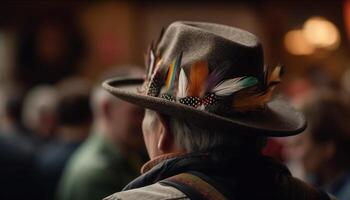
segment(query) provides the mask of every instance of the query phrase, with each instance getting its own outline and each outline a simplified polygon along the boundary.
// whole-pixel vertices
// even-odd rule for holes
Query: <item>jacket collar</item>
[[[194,171],[205,174],[216,173],[216,175],[224,177],[232,177],[239,176],[242,174],[251,172],[251,170],[258,171],[262,173],[266,171],[272,171],[273,173],[290,175],[289,170],[285,167],[269,158],[261,155],[231,155],[227,153],[219,152],[215,153],[211,152],[212,153],[200,153],[178,154],[168,154],[160,156],[146,163],[142,168],[142,175],[137,178],[127,185],[123,190],[128,190],[142,187],[153,184],[157,182],[178,174],[185,172]]]
[[[141,170],[141,174],[143,174],[147,172],[153,168],[155,166],[166,160],[171,159],[185,155],[185,153],[168,153],[170,154],[166,154],[158,156],[151,160],[147,162],[142,166]]]

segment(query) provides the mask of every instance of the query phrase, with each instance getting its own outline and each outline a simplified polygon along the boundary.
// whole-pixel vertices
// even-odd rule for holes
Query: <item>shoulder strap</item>
[[[188,198],[198,200],[196,199],[211,200],[226,200],[227,198],[215,188],[199,177],[195,175],[188,173],[183,173],[176,175],[161,181],[160,182],[160,183],[174,187],[182,192],[187,195]]]

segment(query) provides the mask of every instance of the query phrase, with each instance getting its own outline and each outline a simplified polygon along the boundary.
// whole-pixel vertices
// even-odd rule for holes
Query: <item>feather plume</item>
[[[244,97],[246,98],[236,98],[233,103],[233,108],[235,111],[242,112],[250,110],[254,110],[256,109],[263,108],[266,104],[271,98],[273,93],[273,87],[270,87],[267,92],[255,95]]]
[[[175,62],[171,63],[169,67],[167,72],[166,85],[167,90],[169,90],[171,86],[172,80],[174,73],[174,63]]]
[[[222,82],[211,90],[211,92],[215,93],[218,96],[228,96],[236,92],[249,87],[256,85],[258,81],[255,77],[237,77],[239,78],[230,79]]]
[[[162,63],[162,59],[161,59],[156,63],[154,71],[151,76],[150,79],[150,80],[149,84],[151,84],[154,80],[156,76],[162,78],[160,79],[164,80],[164,75],[163,73],[159,71],[159,69]],[[149,85],[147,86],[149,87]]]
[[[273,70],[269,76],[268,80],[267,87],[271,87],[269,86],[275,85],[281,82],[281,78],[283,71],[283,67],[281,66],[276,66],[274,70]]]
[[[183,68],[182,67],[179,75],[179,81],[178,85],[177,98],[182,98],[186,97],[187,93],[187,89],[188,81],[187,77]]]
[[[160,67],[162,63],[162,59],[160,57],[160,59],[156,61],[154,72],[153,71],[152,76],[158,72]]]
[[[155,56],[153,51],[151,48],[150,52],[150,56],[149,67],[148,77],[150,77],[153,73],[155,62]]]
[[[150,78],[148,82],[144,82],[148,85],[146,85],[146,90],[145,90],[147,95],[154,96],[158,96],[160,89],[161,86],[164,82],[164,73],[161,71],[159,69],[162,62],[162,60],[160,59],[155,66],[155,69]]]
[[[208,68],[207,63],[202,61],[199,61],[192,64],[190,74],[190,81],[188,91],[188,95],[190,96],[197,97],[201,97],[204,95],[205,85],[208,75],[209,71]]]
[[[210,91],[221,82],[224,78],[226,71],[230,68],[226,66],[223,67],[218,67],[216,68],[209,74],[205,91],[208,92]]]
[[[271,99],[273,95],[273,92],[277,84],[281,82],[281,76],[283,72],[283,68],[282,66],[278,66],[270,73],[269,74],[267,69],[266,72],[265,85],[266,83],[265,89],[263,92],[254,95],[236,96],[234,101],[233,102],[233,108],[237,111],[241,112],[251,110],[262,108]]]
[[[176,58],[170,65],[168,69],[167,77],[166,82],[166,86],[167,92],[170,96],[172,93],[174,88],[176,76],[178,73],[178,69],[180,66],[181,65],[182,53],[180,53]]]

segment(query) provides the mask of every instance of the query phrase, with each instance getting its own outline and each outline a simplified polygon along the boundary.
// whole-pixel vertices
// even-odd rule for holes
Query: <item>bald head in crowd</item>
[[[58,96],[55,87],[48,85],[42,85],[34,88],[28,93],[25,99],[23,106],[23,112],[22,117],[24,125],[28,128],[35,134],[37,134],[41,138],[47,138],[51,137],[54,131],[56,124],[56,116],[57,98]]]

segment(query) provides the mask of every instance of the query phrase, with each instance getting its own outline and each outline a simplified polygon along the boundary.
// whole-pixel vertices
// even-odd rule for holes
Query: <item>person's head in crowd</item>
[[[143,144],[142,136],[141,131],[141,124],[143,116],[144,110],[141,108],[134,105],[121,100],[115,98],[109,93],[102,88],[99,81],[99,83],[94,89],[91,96],[91,102],[93,111],[94,121],[94,130],[102,134],[109,139],[118,146],[122,146],[126,148],[142,150]],[[123,66],[118,69],[105,74],[101,80],[105,80],[106,78],[117,77],[121,77],[137,75],[141,75],[141,70],[133,66]]]
[[[22,120],[21,119],[22,107],[23,99],[23,95],[20,88],[18,87],[19,86],[2,84],[0,88],[0,129],[5,132],[12,131],[17,128],[21,128],[21,124]]]
[[[35,134],[40,138],[45,139],[51,138],[54,133],[56,125],[57,107],[57,99],[58,95],[55,87],[48,85],[40,85],[30,90],[26,96],[24,101],[22,117],[24,125],[30,131]]]
[[[89,134],[91,126],[92,120],[92,114],[90,106],[90,100],[89,96],[90,90],[90,86],[89,82],[84,79],[77,77],[71,77],[73,78],[68,78],[58,83],[57,86],[58,95],[57,102],[57,133],[59,137],[63,137],[69,140],[71,139],[76,140],[83,140]]]
[[[308,120],[308,127],[304,136],[303,145],[303,163],[306,173],[313,175],[313,177],[318,184],[327,185],[338,179],[350,169],[350,123],[350,108],[348,104],[340,99],[338,94],[333,92],[322,92],[315,97],[313,101],[308,102],[303,108],[305,114]]]
[[[142,138],[141,129],[141,124],[144,110],[133,105],[114,98],[101,87],[101,83],[99,80],[91,93],[91,104],[93,115],[93,128],[88,138],[79,148],[70,159],[65,169],[58,188],[57,197],[58,200],[66,200],[81,199],[90,200],[101,199],[112,193],[116,190],[121,190],[125,185],[139,174],[139,169],[144,160],[145,150]],[[107,72],[102,79],[114,76],[122,77],[130,75],[135,75],[140,72],[132,66],[120,66],[115,70]]]

